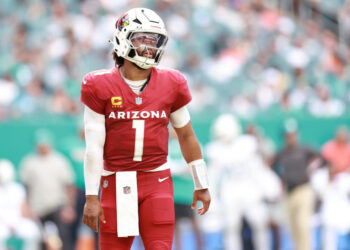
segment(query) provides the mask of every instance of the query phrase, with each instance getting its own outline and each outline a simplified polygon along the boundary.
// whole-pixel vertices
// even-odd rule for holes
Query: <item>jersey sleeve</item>
[[[87,74],[83,79],[81,87],[81,99],[80,97],[81,102],[85,104],[87,106],[92,110],[100,114],[105,114],[105,100],[99,96],[99,92],[97,91],[96,84],[91,74]]]
[[[185,126],[190,120],[190,115],[185,105],[174,112],[173,111],[170,115],[170,119],[171,123],[174,128],[180,128]]]
[[[190,93],[186,79],[181,75],[181,77],[178,84],[177,89],[175,100],[171,109],[171,113],[175,111],[189,103],[192,99],[191,93]]]

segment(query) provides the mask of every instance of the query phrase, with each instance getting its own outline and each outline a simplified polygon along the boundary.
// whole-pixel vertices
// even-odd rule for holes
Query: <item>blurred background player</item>
[[[350,203],[349,199],[350,191],[350,174],[349,170],[350,164],[350,146],[348,136],[348,129],[343,125],[337,128],[335,135],[333,139],[325,143],[321,149],[322,156],[325,161],[322,167],[317,169],[312,176],[311,181],[312,186],[315,190],[320,203],[319,215],[320,219],[322,236],[322,243],[323,249],[336,250],[342,247],[339,243],[342,235],[343,236],[347,237],[350,231],[350,221],[347,215],[350,208]]]
[[[350,170],[350,152],[349,133],[347,127],[343,125],[343,126],[338,127],[333,139],[327,142],[322,146],[321,151],[322,157],[328,162],[329,168],[331,172],[330,175],[334,176],[340,173],[345,172]]]
[[[247,221],[252,231],[253,246],[257,249],[270,249],[269,234],[269,224],[270,220],[266,200],[276,200],[280,194],[279,180],[264,162],[258,151],[258,141],[252,135],[246,134],[242,134],[240,125],[236,119],[230,114],[219,116],[214,126],[215,135],[218,140],[210,144],[207,149],[210,165],[210,170],[212,181],[217,189],[220,205],[223,213],[221,219],[224,226],[225,238],[224,245],[226,249],[243,249],[241,234],[243,226],[243,218]]]
[[[310,181],[320,203],[319,206],[319,210],[316,217],[321,230],[321,245],[323,250],[336,250],[346,248],[346,245],[341,244],[342,239],[347,239],[350,232],[350,221],[348,216],[348,212],[350,208],[350,203],[349,199],[350,191],[350,173],[346,171],[335,174],[332,166],[328,162],[326,165],[314,171]]]
[[[53,149],[53,135],[47,130],[42,129],[37,131],[35,135],[36,143],[36,151],[28,155],[21,161],[20,170],[20,177],[28,192],[28,199],[30,208],[40,221],[45,229],[51,231],[46,233],[50,234],[55,232],[55,228],[57,228],[61,243],[57,243],[62,249],[67,250],[73,248],[71,225],[74,220],[76,215],[75,210],[75,187],[73,186],[74,176],[71,165],[68,159]]]
[[[208,160],[208,174],[211,185],[211,190],[212,200],[211,205],[212,209],[208,211],[206,217],[201,220],[202,227],[205,233],[213,237],[223,232],[226,218],[224,215],[223,199],[221,193],[222,180],[226,166],[230,164],[231,151],[234,139],[241,133],[241,128],[238,122],[232,115],[226,114],[218,117],[211,128],[212,141],[206,146],[206,153]],[[226,238],[226,236],[223,238],[217,238],[216,242],[211,244],[213,249],[222,249],[224,246],[224,242],[220,242]]]
[[[27,196],[24,187],[19,183],[15,182],[15,169],[12,163],[5,159],[0,159],[0,237],[0,248],[1,250],[13,248],[27,250],[39,249],[42,235],[41,236],[38,225],[34,222],[36,216],[31,213],[27,203]],[[11,245],[8,245],[11,238],[13,238]],[[17,239],[14,243],[13,239]]]
[[[297,250],[308,250],[312,249],[312,242],[311,219],[315,209],[315,199],[314,192],[309,182],[311,171],[310,165],[319,156],[312,150],[309,147],[299,144],[298,137],[297,123],[294,119],[286,121],[284,135],[285,141],[285,145],[283,149],[277,153],[273,165],[280,175],[282,179],[286,194],[287,202],[287,213],[294,243],[294,248]]]
[[[272,234],[271,249],[276,250],[281,249],[281,230],[283,218],[283,211],[282,207],[283,197],[283,190],[282,183],[278,175],[273,171],[272,166],[273,160],[276,153],[275,144],[270,138],[265,135],[263,130],[255,124],[251,123],[246,126],[246,134],[253,136],[257,142],[257,152],[263,161],[266,171],[262,171],[264,176],[262,179],[265,179],[266,184],[263,185],[264,195],[264,200],[268,209],[269,224]]]

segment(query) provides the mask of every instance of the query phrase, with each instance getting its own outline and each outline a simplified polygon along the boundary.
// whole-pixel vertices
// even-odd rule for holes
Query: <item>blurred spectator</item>
[[[0,159],[0,236],[0,249],[7,249],[6,242],[8,240],[12,237],[16,237],[18,240],[23,241],[23,245],[21,249],[28,250],[38,249],[41,235],[40,234],[39,228],[34,222],[30,212],[26,203],[26,195],[24,187],[20,184],[15,182],[15,170],[13,164],[9,161],[5,159]]]
[[[230,110],[236,115],[243,118],[250,119],[255,116],[257,112],[257,108],[255,104],[253,96],[249,95],[242,94],[236,96],[232,98],[230,105]]]
[[[8,75],[5,75],[4,79],[0,79],[0,120],[4,119],[4,118],[9,116],[10,108],[10,106],[18,96],[20,92],[20,91],[18,87],[13,80],[10,74],[6,74]]]
[[[340,31],[340,38],[344,46],[350,47],[350,1],[345,1],[344,7],[340,9],[339,17]]]
[[[348,129],[344,126],[340,126],[337,130],[334,138],[328,142],[322,147],[321,152],[324,159],[328,162],[331,173],[331,177],[335,176],[335,175],[346,171],[350,169],[350,151],[349,134]]]
[[[321,58],[321,63],[322,69],[326,72],[331,72],[335,73],[338,69],[338,67],[342,67],[341,62],[340,64],[339,56],[337,56],[338,44],[338,40],[335,34],[329,30],[325,30],[323,31],[322,32],[322,37],[321,35],[323,45],[322,49]]]
[[[46,130],[38,130],[36,133],[36,152],[28,155],[22,160],[20,168],[20,175],[21,179],[28,191],[28,196],[29,204],[31,209],[39,219],[45,228],[52,228],[48,225],[54,223],[58,230],[63,246],[62,250],[69,250],[73,249],[71,238],[72,233],[70,227],[75,218],[75,189],[73,186],[73,178],[72,167],[69,162],[65,157],[54,150],[52,145],[53,141],[52,135]]]
[[[194,107],[195,112],[204,112],[205,108],[200,109],[199,104],[215,105],[227,111],[226,103],[234,96],[231,110],[240,111],[235,107],[241,103],[248,112],[241,112],[244,117],[254,117],[260,111],[286,100],[281,98],[287,89],[290,94],[290,105],[293,109],[301,110],[305,105],[305,101],[314,95],[318,91],[309,87],[316,81],[321,81],[331,85],[324,78],[324,73],[337,74],[350,65],[345,55],[349,54],[348,42],[349,26],[348,22],[349,2],[344,0],[330,1],[273,0],[267,1],[189,1],[158,1],[146,0],[140,1],[124,0],[114,4],[107,1],[56,1],[38,0],[34,4],[15,0],[4,3],[1,12],[0,21],[4,27],[1,32],[4,46],[0,48],[1,55],[0,78],[6,80],[10,74],[15,85],[5,90],[20,98],[15,101],[15,112],[9,112],[1,103],[10,99],[11,95],[0,95],[0,116],[4,118],[36,113],[77,114],[78,108],[73,99],[79,97],[79,81],[85,73],[103,65],[110,67],[114,63],[109,57],[111,48],[106,47],[106,41],[112,37],[110,29],[114,24],[114,19],[122,9],[141,5],[157,9],[167,25],[169,34],[168,55],[165,65],[180,68],[190,76],[195,84],[200,83],[196,90],[205,100]],[[252,65],[258,65],[260,72],[268,72],[278,64],[278,74],[274,74],[275,84],[268,83],[259,77],[259,70],[245,71]],[[297,70],[305,71],[306,87],[291,82]],[[335,96],[332,87],[328,99],[340,98],[341,103],[346,96]],[[326,24],[315,17],[315,12],[323,20],[330,19],[333,25]],[[221,97],[213,103],[215,95],[212,85]],[[340,30],[340,38],[337,34],[337,16]],[[346,80],[343,89],[348,90],[350,85]],[[343,106],[341,111],[337,116],[346,112]],[[317,111],[310,113],[320,116]],[[21,15],[14,15],[16,11]]]
[[[191,111],[197,113],[202,112],[207,109],[211,106],[215,104],[215,102],[217,95],[215,91],[215,90],[208,86],[201,83],[197,83],[191,90],[193,101],[192,100],[189,106],[190,110]]]
[[[52,113],[61,114],[76,114],[78,113],[78,109],[76,104],[71,99],[64,91],[59,89],[60,90],[56,90],[52,98],[51,107],[51,109]]]
[[[19,88],[15,84],[13,80],[12,79],[11,75],[7,74],[8,75],[5,75],[4,79],[1,79],[0,84],[1,91],[0,92],[1,93],[0,100],[1,100],[0,104],[2,105],[6,105],[6,106],[10,105],[13,101],[18,95]]]
[[[286,129],[284,134],[285,142],[284,148],[276,155],[273,165],[281,177],[286,189],[287,203],[287,212],[294,242],[294,250],[308,250],[312,249],[312,245],[311,241],[312,237],[311,228],[311,217],[314,211],[314,194],[309,182],[309,172],[308,167],[313,160],[316,159],[317,155],[314,151],[304,146],[299,144],[298,139],[297,125],[294,120],[288,120],[286,124]]]
[[[20,97],[16,99],[16,102],[14,103],[15,111],[19,114],[33,114],[43,112],[47,109],[48,103],[48,97],[45,93],[43,82],[41,82],[41,79],[37,76],[36,76],[28,82],[28,84],[24,87],[24,91],[22,92]]]
[[[310,100],[309,109],[310,113],[315,116],[320,117],[336,117],[340,116],[344,113],[345,109],[345,107],[344,103],[340,100],[335,98],[331,98],[330,96],[329,89],[326,85],[317,85],[316,90],[317,96]]]
[[[303,41],[301,38],[300,40],[296,40],[294,45],[290,48],[286,56],[286,60],[290,65],[293,69],[302,69],[306,68],[310,60],[309,55],[308,55],[306,50],[304,47]]]

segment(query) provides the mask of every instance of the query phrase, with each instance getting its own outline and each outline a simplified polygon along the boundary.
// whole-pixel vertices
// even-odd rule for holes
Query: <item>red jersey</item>
[[[114,68],[110,70],[102,70],[89,73],[84,77],[81,89],[81,101],[91,109],[97,113],[105,115],[106,138],[104,148],[104,169],[110,171],[122,171],[151,170],[167,162],[168,146],[168,126],[170,114],[190,102],[191,98],[186,79],[179,71],[161,69],[153,67],[151,71],[150,78],[147,87],[138,95],[133,92],[120,75],[119,68]]]

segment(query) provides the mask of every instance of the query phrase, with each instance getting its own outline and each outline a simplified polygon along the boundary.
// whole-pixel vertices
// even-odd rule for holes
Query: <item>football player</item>
[[[130,249],[135,235],[140,235],[146,249],[156,250],[161,249],[171,249],[174,229],[174,207],[172,179],[167,161],[168,145],[168,127],[169,120],[177,133],[183,156],[188,164],[192,174],[195,188],[193,195],[192,209],[196,207],[197,200],[204,204],[198,211],[201,216],[208,210],[210,202],[208,187],[206,164],[202,158],[200,147],[190,121],[190,116],[186,106],[192,100],[185,77],[176,70],[162,69],[155,67],[161,59],[168,39],[164,23],[156,13],[146,8],[136,8],[130,10],[117,20],[113,39],[113,56],[117,66],[112,69],[92,72],[84,77],[81,89],[81,101],[85,104],[84,115],[86,150],[84,165],[86,188],[86,201],[83,222],[97,232],[99,223],[99,241],[100,249]],[[98,198],[99,188],[101,193],[100,202]]]

